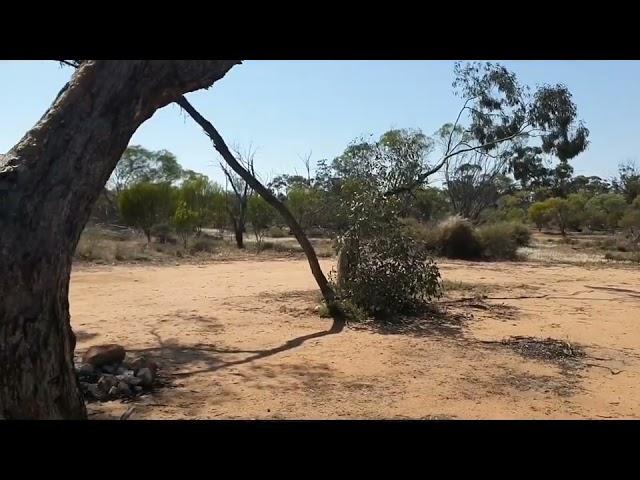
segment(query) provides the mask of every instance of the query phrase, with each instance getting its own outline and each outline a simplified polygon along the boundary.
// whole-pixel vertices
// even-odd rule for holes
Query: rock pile
[[[115,344],[91,346],[82,357],[82,361],[76,365],[76,369],[82,390],[87,399],[101,401],[137,397],[153,389],[157,384],[158,365],[152,360],[143,356],[128,358],[125,350],[122,346]]]

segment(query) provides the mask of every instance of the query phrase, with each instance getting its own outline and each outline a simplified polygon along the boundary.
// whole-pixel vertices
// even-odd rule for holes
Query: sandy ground
[[[312,309],[318,304],[315,285],[304,260],[232,261],[205,265],[74,267],[70,298],[73,327],[78,338],[78,353],[95,343],[118,342],[132,352],[144,352],[156,356],[172,386],[136,401],[132,419],[393,419],[414,418],[501,419],[640,418],[640,272],[636,269],[600,266],[586,267],[532,263],[496,263],[440,262],[441,272],[447,281],[479,284],[488,298],[485,304],[443,303],[449,313],[467,313],[466,319],[428,322],[412,333],[394,334],[346,326],[342,331],[331,330],[332,320],[320,318]],[[544,361],[525,357],[494,342],[517,335],[559,339],[584,348],[587,355],[580,368],[569,369]],[[118,418],[130,405],[117,402],[89,405],[90,418]],[[449,294],[449,299],[472,294],[462,288]],[[327,272],[334,262],[327,260],[322,263]]]

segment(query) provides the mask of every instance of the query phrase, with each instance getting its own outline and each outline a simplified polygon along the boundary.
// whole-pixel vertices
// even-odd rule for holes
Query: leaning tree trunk
[[[178,99],[186,92],[208,87],[221,78],[238,61],[85,61],[75,72],[69,83],[42,118],[10,152],[0,158],[0,418],[81,419],[87,416],[73,367],[74,336],[70,327],[68,292],[73,252],[94,204],[136,129],[158,109]]]
[[[300,225],[285,205],[268,189],[259,182],[257,178],[241,165],[230,152],[222,137],[212,124],[203,117],[185,98],[181,97],[177,102],[203,129],[211,139],[215,148],[220,154],[228,165],[255,191],[270,205],[279,213],[290,228],[305,253],[313,275],[329,308],[334,309],[335,305],[335,294],[328,282],[320,266],[314,249]]]

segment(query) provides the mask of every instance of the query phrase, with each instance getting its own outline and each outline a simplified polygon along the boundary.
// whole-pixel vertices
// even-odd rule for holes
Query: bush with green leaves
[[[623,195],[612,193],[607,193],[592,197],[585,205],[586,214],[591,227],[594,229],[600,228],[614,231],[625,213],[627,206]]]
[[[482,256],[488,259],[499,259],[510,260],[516,258],[518,246],[518,236],[514,224],[506,222],[485,225],[479,228],[477,233],[482,247]]]
[[[183,200],[178,203],[173,219],[173,224],[177,233],[182,239],[184,248],[187,248],[188,239],[196,230],[199,220],[198,214],[194,211],[188,208],[187,203]]]
[[[338,285],[339,295],[377,318],[391,319],[394,314],[403,313],[410,313],[440,295],[441,286],[439,270],[424,248],[410,237],[402,234],[399,230],[389,235],[382,235],[359,240],[356,253],[358,260],[350,267],[348,280],[337,283],[334,277],[334,285]]]
[[[253,195],[248,199],[247,213],[247,217],[252,227],[258,248],[260,251],[264,235],[277,217],[277,213],[261,196]]]
[[[619,226],[623,229],[627,237],[630,241],[636,251],[640,251],[640,195],[638,195],[628,207],[619,222]]]
[[[391,321],[394,314],[411,312],[438,296],[441,290],[439,271],[425,247],[405,233],[398,216],[399,202],[394,198],[388,198],[372,189],[362,189],[354,193],[353,199],[347,210],[348,230],[338,237],[338,271],[332,275],[332,282],[340,298],[349,302],[371,315]]]
[[[169,184],[163,183],[161,184],[142,182],[122,191],[118,197],[118,204],[121,216],[126,225],[140,229],[146,236],[149,244],[151,240],[151,230],[154,225],[168,222],[171,218],[175,210],[175,196],[173,188]]]

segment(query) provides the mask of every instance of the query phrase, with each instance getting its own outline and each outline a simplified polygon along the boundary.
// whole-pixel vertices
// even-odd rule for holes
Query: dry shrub
[[[273,238],[283,238],[289,236],[288,231],[288,230],[278,226],[273,226],[268,229],[267,236]]]
[[[624,261],[640,263],[640,253],[634,252],[617,252],[613,251],[611,252],[607,252],[604,256],[605,260],[620,261]]]
[[[491,259],[514,259],[516,256],[518,245],[514,231],[511,225],[507,223],[495,223],[497,224],[486,225],[478,229],[478,235],[482,248],[483,257]]]
[[[202,236],[198,238],[193,242],[189,248],[189,253],[192,255],[203,252],[208,253],[214,253],[218,250],[219,242],[211,238]]]
[[[468,259],[480,258],[482,251],[482,246],[471,222],[456,215],[448,218],[441,222],[435,229],[435,239],[436,249],[440,254],[449,258]]]

